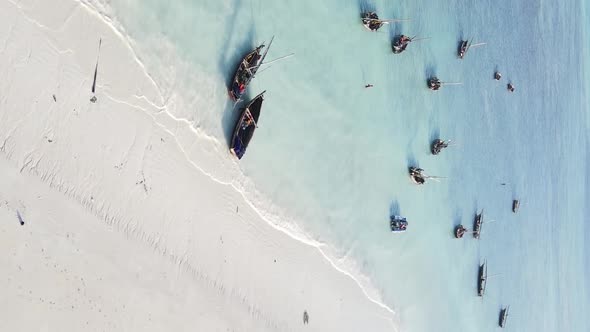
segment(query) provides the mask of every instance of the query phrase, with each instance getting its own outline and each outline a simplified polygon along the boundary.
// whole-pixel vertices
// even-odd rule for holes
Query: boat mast
[[[273,36],[270,41],[264,53],[259,62],[256,66],[250,68],[257,70],[262,64],[264,60],[267,55],[270,48],[274,39],[274,36]]]

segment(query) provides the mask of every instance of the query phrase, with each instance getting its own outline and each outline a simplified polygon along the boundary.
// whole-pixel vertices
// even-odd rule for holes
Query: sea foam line
[[[183,154],[185,158],[194,168],[213,181],[222,185],[230,187],[241,196],[245,203],[263,220],[272,228],[283,233],[293,239],[316,249],[327,262],[337,271],[352,279],[368,300],[383,309],[395,315],[395,311],[379,299],[369,293],[369,291],[358,278],[349,271],[339,266],[335,260],[328,255],[324,248],[330,247],[325,243],[316,241],[299,232],[278,224],[268,219],[274,219],[267,213],[263,213],[251,200],[244,189],[236,186],[234,182],[226,181],[219,179],[204,169],[192,160],[174,133],[164,125],[157,121],[152,113],[145,109],[137,105],[106,95],[113,101],[119,103],[123,103],[147,114],[155,121],[153,122],[173,137],[179,149]],[[182,118],[176,117],[168,111],[165,103],[161,88],[147,71],[146,67],[133,47],[133,43],[131,39],[120,24],[114,19],[107,14],[105,6],[101,6],[102,10],[99,10],[97,5],[94,1],[82,0],[77,0],[81,6],[108,26],[121,40],[133,56],[135,61],[140,67],[152,85],[156,88],[161,104],[159,105],[151,101],[145,96],[133,96],[143,99],[152,106],[169,116],[172,120],[184,123],[188,129],[200,138],[205,138],[219,143],[217,139],[207,135],[203,132],[196,129],[192,126],[192,121]],[[392,317],[382,317],[388,320],[393,324]],[[242,177],[247,178],[243,173]]]

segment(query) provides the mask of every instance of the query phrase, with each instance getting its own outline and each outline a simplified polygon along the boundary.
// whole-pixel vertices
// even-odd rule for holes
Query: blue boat
[[[393,215],[395,216],[391,216],[390,223],[391,232],[396,233],[400,232],[404,232],[407,230],[408,222],[406,218],[399,216]]]
[[[230,152],[235,155],[239,159],[241,159],[245,153],[248,146],[252,138],[258,122],[260,115],[262,104],[264,100],[263,96],[265,92],[264,91],[250,101],[242,110],[239,118],[236,124],[230,147]]]

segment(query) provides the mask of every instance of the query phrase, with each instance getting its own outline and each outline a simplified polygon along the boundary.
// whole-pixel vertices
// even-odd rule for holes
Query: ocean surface
[[[589,68],[588,7],[583,1],[384,1],[366,2],[337,0],[311,1],[124,0],[105,3],[87,0],[109,13],[131,39],[138,53],[170,102],[171,111],[213,139],[224,159],[237,113],[225,90],[242,55],[275,35],[268,60],[294,52],[296,56],[273,64],[259,73],[247,91],[250,98],[264,90],[268,91],[258,128],[245,157],[238,163],[242,176],[254,182],[256,192],[307,236],[328,246],[335,260],[370,279],[385,304],[394,309],[404,332],[447,331],[496,331],[500,308],[510,304],[509,331],[589,331],[590,292],[588,287],[590,230],[586,224],[590,183],[588,95]],[[484,209],[486,222],[480,239],[453,239],[453,227],[461,223],[471,229],[475,212]],[[360,11],[373,8],[382,18],[411,19],[386,26],[374,34],[360,25]],[[406,170],[412,164],[443,178],[420,187],[411,183]],[[405,54],[391,54],[391,36],[400,33],[429,39],[410,44]],[[391,212],[408,217],[410,230],[404,234],[390,234],[388,227]],[[478,265],[487,259],[489,278],[485,298],[476,297]],[[487,45],[470,50],[463,61],[456,56],[459,39],[472,38]],[[454,145],[435,157],[429,153],[430,140],[440,137],[452,140]],[[426,77],[436,75],[443,81],[464,83],[432,92],[426,88]],[[512,199],[520,199],[521,207],[517,215],[511,212]],[[492,80],[495,69],[503,73],[502,81]],[[513,82],[517,91],[508,94],[506,83]]]

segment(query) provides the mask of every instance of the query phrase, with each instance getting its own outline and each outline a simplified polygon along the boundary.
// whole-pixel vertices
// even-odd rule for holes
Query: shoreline
[[[34,60],[57,63],[56,67],[30,65],[25,61],[23,67],[50,81],[54,70],[69,77],[56,81],[58,90],[65,86],[77,91],[77,95],[55,93],[57,100],[51,100],[51,94],[45,86],[33,86],[47,99],[37,103],[28,115],[33,116],[37,107],[50,109],[37,121],[16,116],[12,108],[1,110],[5,122],[1,128],[4,158],[21,168],[20,174],[32,174],[63,194],[66,200],[76,202],[128,237],[149,245],[158,252],[172,254],[181,266],[199,266],[211,275],[221,275],[220,281],[211,277],[207,283],[221,283],[223,288],[242,289],[245,281],[235,280],[236,266],[220,267],[220,259],[201,262],[212,248],[221,250],[216,236],[214,240],[198,231],[208,229],[216,219],[228,219],[215,226],[211,234],[220,234],[222,245],[240,227],[237,240],[245,240],[249,250],[270,260],[273,249],[285,256],[289,266],[284,268],[281,282],[274,281],[272,264],[258,262],[258,271],[251,271],[244,260],[236,265],[256,277],[246,282],[247,292],[262,291],[267,282],[287,295],[295,295],[287,290],[293,276],[299,276],[298,286],[300,291],[309,281],[309,274],[315,275],[320,271],[323,276],[313,279],[313,300],[328,304],[341,290],[353,305],[330,320],[327,316],[320,320],[317,314],[321,306],[308,310],[310,317],[310,327],[352,329],[376,315],[382,318],[381,325],[374,322],[374,329],[393,327],[393,310],[379,302],[363,282],[337,265],[322,248],[323,244],[297,236],[269,220],[233,181],[225,183],[207,172],[208,163],[204,168],[189,157],[208,146],[183,146],[181,140],[192,132],[202,141],[203,134],[191,127],[191,120],[176,118],[167,111],[158,85],[149,75],[126,37],[97,11],[91,11],[86,3],[63,2],[73,10],[66,18],[48,8],[45,16],[28,17],[25,9],[16,9],[13,4],[4,4],[18,14],[14,18],[18,26],[20,18],[27,21],[23,35],[39,38],[36,46],[30,46],[30,54],[50,55],[51,59],[29,56]],[[8,91],[13,103],[25,109],[30,99],[40,99],[37,93],[30,92],[26,75],[20,76],[13,73],[9,78],[17,87]],[[96,41],[83,39],[83,32],[99,34],[103,41],[102,58],[98,76],[97,104],[90,104],[91,69],[96,58]],[[285,327],[292,328],[301,324],[301,312],[287,313],[281,310],[267,315],[284,321]],[[195,198],[206,202],[212,194],[218,198],[214,203],[220,209],[197,210],[203,206],[193,203]],[[267,296],[264,300],[251,300],[264,310],[274,311],[277,300]],[[233,244],[226,254],[234,258],[248,256],[240,245]],[[228,203],[230,197],[247,206],[234,215],[235,203]],[[15,44],[16,51],[26,55],[28,45]],[[168,193],[169,181],[175,181],[179,189]],[[149,78],[150,82],[135,86],[137,77]],[[297,269],[311,263],[315,267],[303,273]],[[255,241],[263,241],[267,247],[255,247]],[[339,315],[355,322],[336,321]],[[171,140],[177,142],[171,149],[166,143]],[[233,193],[218,187],[232,186]],[[202,192],[193,193],[194,189],[204,185]],[[71,67],[63,58],[78,64]],[[118,134],[104,138],[105,132]],[[198,239],[205,244],[194,244],[193,239]],[[322,294],[324,298],[318,301],[315,294]],[[176,211],[180,205],[189,211]],[[153,99],[158,99],[164,106],[158,106]],[[104,79],[126,77],[120,81]],[[229,178],[239,172],[235,167]],[[6,91],[3,85],[0,89],[5,96]],[[74,155],[74,161],[64,162]],[[224,167],[231,162],[224,159]]]
[[[229,174],[220,176],[209,171],[193,160],[194,153],[188,152],[175,134],[175,139],[178,146],[182,151],[187,161],[200,172],[218,184],[231,187],[235,192],[239,193],[242,198],[257,214],[266,224],[296,241],[316,249],[323,258],[337,271],[352,279],[358,286],[370,301],[394,315],[396,313],[393,309],[381,301],[378,291],[373,288],[368,278],[356,269],[351,269],[356,271],[349,271],[344,267],[338,265],[337,258],[331,257],[323,248],[331,249],[329,245],[312,239],[291,220],[287,222],[281,222],[281,217],[285,217],[283,213],[272,214],[271,210],[281,207],[274,207],[271,202],[254,188],[255,184],[242,173],[237,162],[230,155],[226,145],[209,136],[199,129],[195,129],[192,122],[188,119],[177,117],[169,111],[165,105],[157,105],[146,100],[153,108],[159,109],[158,115],[164,113],[171,119],[167,120],[185,125],[185,130],[190,134],[196,135],[198,139],[203,139],[213,141],[222,145],[222,150],[230,156],[230,160],[225,159],[220,162],[232,163],[224,166],[233,168]],[[118,35],[122,39],[137,63],[142,68],[152,84],[161,92],[160,86],[148,72],[140,57],[132,45],[132,38],[126,35],[123,27],[107,14],[107,8],[96,8],[97,3],[93,1],[88,2],[84,1],[80,4],[85,6],[91,13],[98,16],[100,20]],[[248,195],[246,187],[254,189],[256,197],[264,199],[272,205],[266,209],[268,213],[263,212],[264,208],[256,205]],[[234,180],[237,175],[248,183],[238,186]],[[368,279],[364,283],[359,278]],[[204,150],[196,154],[206,153]],[[165,99],[159,94],[160,100]],[[155,117],[153,121],[158,122]],[[355,277],[355,273],[360,274]]]

